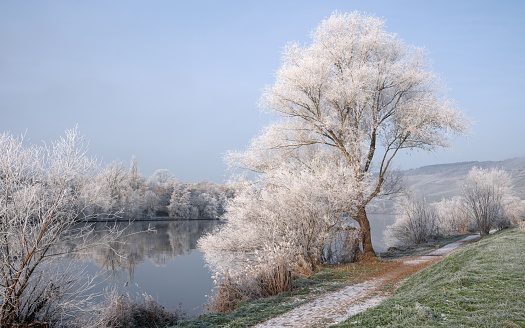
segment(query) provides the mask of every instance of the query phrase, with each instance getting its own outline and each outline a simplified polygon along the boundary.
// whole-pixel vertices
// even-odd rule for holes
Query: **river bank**
[[[208,314],[182,323],[177,327],[249,327],[280,315],[300,306],[306,304],[327,294],[335,292],[349,286],[362,283],[372,278],[376,278],[399,269],[400,265],[400,259],[416,258],[465,237],[464,234],[416,246],[400,248],[393,252],[387,252],[379,254],[378,261],[369,264],[355,263],[338,266],[324,266],[312,275],[306,278],[295,280],[292,292],[284,293],[277,296],[241,304],[237,309],[229,313]],[[403,279],[417,271],[410,271],[405,274],[398,274],[397,280]],[[393,284],[384,287],[387,292],[393,291]],[[414,267],[422,269],[422,265]],[[438,256],[433,258],[438,261]],[[384,285],[390,283],[386,281]]]

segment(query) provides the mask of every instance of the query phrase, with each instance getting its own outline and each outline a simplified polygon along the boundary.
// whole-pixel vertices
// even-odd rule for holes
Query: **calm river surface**
[[[203,303],[207,302],[206,295],[211,295],[213,284],[211,273],[205,265],[203,255],[196,250],[197,241],[202,234],[212,230],[220,222],[213,220],[193,220],[189,221],[154,221],[122,222],[118,223],[128,236],[123,238],[122,242],[113,244],[116,253],[107,248],[98,247],[78,257],[87,267],[87,273],[94,274],[102,268],[106,280],[96,289],[101,290],[106,287],[113,286],[118,287],[120,292],[127,292],[133,295],[145,293],[151,296],[167,309],[180,306],[191,316],[204,313]],[[105,230],[103,224],[97,225],[95,229],[100,228],[98,234],[103,235]],[[149,228],[155,229],[151,232],[144,232]]]
[[[220,223],[213,220],[191,220],[189,221],[142,221],[134,222],[129,225],[125,222],[118,223],[123,228],[127,226],[125,232],[132,235],[125,237],[122,243],[117,243],[112,246],[120,256],[106,248],[97,248],[79,256],[81,261],[87,266],[88,273],[93,274],[99,270],[104,270],[107,278],[99,289],[110,286],[117,286],[121,292],[126,291],[133,295],[137,293],[147,293],[168,309],[181,305],[188,315],[193,316],[204,313],[205,309],[202,305],[208,301],[206,295],[211,295],[213,287],[212,273],[207,268],[202,254],[196,250],[197,241],[201,235],[211,230]],[[383,251],[388,247],[382,242],[382,231],[394,222],[394,215],[368,214],[371,224],[373,245],[377,253]],[[99,234],[104,234],[101,223]],[[154,232],[143,232],[153,227]]]

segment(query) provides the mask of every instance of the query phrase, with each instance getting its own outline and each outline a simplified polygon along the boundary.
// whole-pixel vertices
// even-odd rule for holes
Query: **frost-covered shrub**
[[[283,168],[275,169],[263,186],[247,182],[241,183],[236,197],[227,203],[226,212],[223,218],[227,221],[219,230],[205,236],[199,240],[199,248],[208,255],[219,252],[228,253],[242,261],[246,258],[245,254],[278,247],[290,257],[292,268],[300,257],[314,269],[319,263],[332,230],[347,218],[343,215],[345,210],[353,210],[348,204],[348,199],[354,198],[355,187],[348,178],[342,179],[348,168],[341,162],[341,166],[328,167],[321,159],[312,159],[309,165],[297,171]]]
[[[119,295],[115,292],[111,292],[107,297],[99,313],[93,318],[86,319],[90,327],[99,328],[153,328],[171,326],[176,325],[186,317],[185,313],[179,309],[175,309],[168,311],[150,296],[146,294],[140,295],[140,298],[132,297],[128,294]]]
[[[271,257],[266,256],[267,262],[257,262],[253,265],[246,266],[241,270],[237,270],[233,276],[229,271],[223,273],[219,273],[214,277],[216,281],[215,294],[208,305],[208,309],[212,312],[228,312],[233,310],[239,302],[272,296],[283,292],[290,291],[292,286],[292,278],[290,269],[286,256],[277,251],[272,253]]]
[[[511,180],[509,174],[503,170],[497,169],[485,170],[474,167],[469,173],[461,186],[461,196],[465,207],[469,215],[475,222],[481,235],[487,235],[492,228],[502,229],[510,226],[519,214],[520,210],[515,210],[519,206],[512,206],[512,204],[520,204],[517,199],[512,197]]]
[[[471,221],[468,214],[467,209],[462,201],[461,197],[454,197],[450,199],[444,199],[435,205],[438,212],[439,218],[439,223],[440,232],[445,235],[461,234],[465,234],[468,232]]]
[[[504,212],[508,226],[512,226],[518,224],[525,214],[525,201],[521,200],[520,198],[513,195],[505,195],[503,199]]]
[[[424,243],[440,235],[438,223],[439,218],[435,206],[426,202],[424,198],[414,193],[412,193],[402,199],[397,206],[397,213],[395,223],[387,228],[384,233],[384,238],[388,245],[407,245]]]
[[[217,274],[218,293],[224,293],[219,299],[228,299],[232,295],[248,295],[255,296],[265,294],[260,292],[254,292],[254,288],[261,285],[273,286],[270,280],[275,279],[276,290],[281,290],[283,285],[279,273],[283,271],[283,267],[275,264],[286,258],[287,267],[296,274],[309,274],[326,258],[325,249],[342,222],[349,219],[344,215],[345,211],[352,211],[352,206],[349,200],[354,199],[356,190],[351,178],[341,178],[350,172],[343,162],[327,165],[324,158],[319,154],[312,154],[316,155],[302,166],[292,168],[276,167],[261,185],[248,181],[239,181],[237,195],[227,203],[224,218],[226,222],[216,231],[201,238],[198,243],[198,248],[204,252],[208,263]],[[354,249],[346,248],[351,252],[350,257],[354,260],[357,253]],[[359,239],[348,244],[359,247]],[[248,277],[267,277],[253,280]],[[231,289],[236,292],[227,293]],[[241,292],[244,287],[247,291]]]

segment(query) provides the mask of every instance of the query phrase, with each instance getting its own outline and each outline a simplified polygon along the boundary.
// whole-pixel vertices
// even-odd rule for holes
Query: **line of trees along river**
[[[100,198],[98,202],[86,209],[86,214],[96,217],[101,220],[109,219],[107,213],[111,213],[111,218],[115,217],[114,212],[117,218],[134,219],[155,219],[159,217],[166,217],[182,219],[217,218],[224,212],[224,205],[227,199],[233,196],[233,192],[225,187],[206,180],[196,183],[188,183],[179,181],[166,169],[157,170],[151,177],[147,178],[140,173],[136,159],[133,155],[129,169],[126,169],[122,162],[113,162],[107,165],[95,178],[92,187]]]
[[[95,266],[87,273],[83,265],[74,265],[88,260],[110,270],[116,277],[123,267],[129,269],[124,282],[116,280],[117,286],[130,285],[137,276],[142,262],[151,262],[153,268],[179,254],[190,253],[200,235],[199,220],[189,226],[173,222],[174,227],[163,226],[127,228],[128,222],[111,222],[120,218],[127,220],[153,219],[158,215],[171,216],[184,219],[215,218],[222,212],[223,203],[228,197],[227,191],[216,184],[206,181],[194,184],[179,183],[167,170],[160,170],[147,179],[140,174],[134,158],[128,171],[121,163],[113,162],[101,170],[99,161],[87,156],[86,139],[75,129],[65,131],[65,136],[50,144],[36,145],[9,133],[0,134],[0,197],[2,205],[0,209],[0,304],[0,327],[46,322],[55,327],[94,326],[104,323],[105,317],[97,317],[110,301],[93,303],[93,282],[91,273],[97,271]],[[194,274],[185,277],[174,272],[157,288],[144,287],[155,299],[158,290],[166,290],[163,286],[190,281]],[[202,272],[204,263],[198,255],[195,266]],[[161,281],[149,274],[148,281]],[[112,296],[104,293],[103,298]],[[207,280],[211,276],[206,272]]]

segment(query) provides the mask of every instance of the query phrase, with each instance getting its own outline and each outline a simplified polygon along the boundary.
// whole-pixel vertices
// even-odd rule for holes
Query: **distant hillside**
[[[426,166],[401,172],[404,176],[405,184],[418,190],[426,197],[427,201],[432,202],[440,201],[443,198],[451,197],[459,194],[458,183],[465,178],[472,167],[479,167],[484,169],[497,168],[506,170],[511,175],[516,196],[525,199],[525,157],[521,157],[499,161],[488,161],[480,162],[476,161],[434,165]],[[384,214],[393,212],[393,202],[389,201],[379,201],[370,208],[370,213],[382,213]]]
[[[479,167],[484,169],[497,168],[505,170],[511,175],[516,195],[525,200],[525,157],[509,159],[503,161],[467,162],[426,166],[401,172],[405,175],[407,185],[412,186],[421,192],[426,196],[428,201],[438,201],[445,197],[450,197],[458,194],[458,182],[465,178],[472,167]]]

